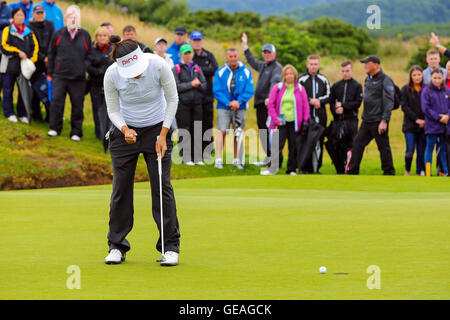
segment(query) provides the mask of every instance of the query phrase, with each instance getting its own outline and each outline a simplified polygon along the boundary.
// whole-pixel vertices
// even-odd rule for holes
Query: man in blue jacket
[[[64,19],[62,10],[55,4],[55,0],[45,0],[40,3],[39,4],[43,6],[45,10],[46,20],[52,21],[54,25],[55,31],[64,27]]]
[[[21,0],[21,1],[14,3],[12,3],[8,6],[10,6],[11,10],[17,7],[20,7],[24,9],[25,13],[25,17],[24,24],[27,25],[28,25],[29,20],[32,15],[33,3],[32,1],[28,0]]]
[[[226,59],[226,64],[215,72],[213,86],[213,92],[214,96],[217,101],[217,128],[220,132],[216,139],[216,154],[215,167],[219,169],[223,169],[223,161],[222,157],[223,145],[223,140],[226,136],[226,132],[232,124],[235,135],[234,144],[234,157],[233,164],[239,169],[244,169],[243,156],[240,155],[245,150],[238,150],[238,146],[236,136],[243,133],[245,127],[246,115],[246,111],[248,108],[248,103],[254,94],[254,90],[252,74],[249,68],[244,65],[239,59],[239,53],[237,49],[231,48],[227,50]]]
[[[173,64],[176,65],[181,63],[180,55],[179,53],[181,46],[187,43],[186,41],[187,37],[187,31],[185,27],[183,26],[177,26],[175,29],[175,40],[167,50],[166,53],[171,55],[171,59],[173,60]]]

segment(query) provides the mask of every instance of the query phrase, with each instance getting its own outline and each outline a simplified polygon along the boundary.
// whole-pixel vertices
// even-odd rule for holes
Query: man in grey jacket
[[[245,55],[248,62],[252,68],[259,72],[258,82],[255,90],[254,105],[256,112],[260,139],[264,150],[267,156],[263,161],[253,163],[259,166],[264,165],[268,165],[270,156],[269,138],[268,129],[266,124],[268,116],[268,112],[267,108],[270,91],[274,85],[281,81],[282,66],[276,59],[276,50],[274,44],[265,44],[262,49],[262,55],[265,61],[261,61],[255,58],[248,47],[247,36],[244,32],[242,38],[242,42]]]
[[[394,105],[395,97],[395,89],[394,84],[390,77],[384,74],[380,66],[381,60],[376,56],[369,56],[361,60],[368,75],[365,81],[364,90],[364,108],[362,116],[362,123],[353,143],[352,154],[347,173],[350,174],[359,174],[360,165],[365,147],[374,139],[379,149],[384,175],[395,175],[395,170],[393,164],[392,154],[389,141],[388,130],[388,125]]]

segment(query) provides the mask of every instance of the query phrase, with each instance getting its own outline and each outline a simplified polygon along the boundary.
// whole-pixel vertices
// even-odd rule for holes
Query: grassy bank
[[[100,142],[95,139],[90,96],[86,95],[85,100],[84,138],[78,143],[69,140],[70,120],[70,100],[66,102],[64,129],[60,137],[52,138],[47,137],[48,125],[35,123],[30,126],[10,123],[4,117],[0,117],[0,190],[100,184],[110,183],[112,178],[111,162],[108,154],[104,154]],[[158,26],[141,24],[136,17],[107,11],[100,11],[91,7],[82,7],[82,25],[93,34],[97,26],[104,21],[111,21],[118,34],[126,24],[132,24],[136,26],[139,40],[151,46],[157,37],[163,36],[170,42],[173,38],[173,32]],[[400,86],[407,82],[408,76],[404,69],[411,55],[419,45],[428,40],[423,37],[402,41],[381,39],[379,53],[382,60],[382,67],[395,81]],[[239,171],[231,166],[226,166],[223,171],[215,170],[211,165],[204,167],[188,167],[184,165],[173,165],[172,175],[175,179],[229,175],[258,174],[260,169],[248,165],[245,171]],[[391,143],[397,174],[402,175],[404,171],[403,162],[404,140],[401,128],[403,114],[399,109],[393,112],[390,128]],[[381,174],[379,155],[376,145],[373,141],[366,150],[361,169],[361,174]],[[339,66],[344,57],[323,57],[321,72],[327,76],[332,83],[340,79]],[[205,47],[216,55],[219,64],[224,64],[225,48],[229,46],[241,48],[239,43],[226,43],[205,39]],[[136,175],[136,181],[148,180],[144,160],[140,159]],[[251,107],[247,113],[247,129],[257,129],[255,110]],[[326,152],[321,173],[330,174],[336,173]],[[362,65],[354,60],[355,78],[362,83],[365,77]],[[64,2],[57,2],[64,9],[69,5]],[[227,152],[232,152],[231,145]],[[258,74],[253,72],[256,80]]]

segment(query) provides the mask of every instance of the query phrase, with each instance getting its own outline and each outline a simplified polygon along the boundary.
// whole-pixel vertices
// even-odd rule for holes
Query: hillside
[[[90,98],[87,94],[85,101],[84,137],[78,144],[69,140],[70,116],[70,104],[68,98],[65,113],[64,129],[61,136],[56,138],[47,138],[48,125],[33,123],[29,125],[9,123],[4,117],[0,117],[0,190],[67,186],[76,185],[106,184],[111,182],[112,174],[110,156],[103,153],[101,144],[95,139]],[[102,21],[111,21],[118,32],[128,23],[136,26],[139,40],[151,46],[157,37],[162,36],[171,41],[173,34],[171,30],[150,25],[141,24],[136,17],[107,11],[100,11],[91,7],[82,7],[82,26],[92,33]],[[425,37],[402,42],[390,40],[380,40],[379,54],[383,61],[383,67],[399,86],[407,82],[407,74],[404,69],[409,58],[418,46],[426,42]],[[223,171],[216,170],[211,166],[190,168],[184,165],[173,165],[172,178],[177,179],[199,177],[251,174],[259,174],[259,168],[249,165],[244,172],[227,165]],[[391,139],[395,164],[399,174],[403,174],[404,137],[401,131],[402,111],[397,111],[393,114],[391,128]],[[367,150],[361,170],[361,174],[380,174],[379,156],[375,145],[371,144]],[[322,59],[322,71],[332,83],[340,79],[339,66],[343,58],[328,56]],[[215,54],[220,64],[224,64],[225,48],[231,45],[237,48],[241,48],[240,44],[235,42],[222,42],[206,40],[204,46]],[[148,181],[144,160],[140,159],[136,175],[136,181]],[[251,107],[247,114],[247,128],[256,129],[256,115]],[[322,173],[331,175],[335,172],[328,155],[326,153]],[[362,83],[365,76],[361,64],[355,61],[355,78]],[[69,5],[61,1],[57,3],[64,9]]]
[[[258,13],[263,16],[278,14],[299,7],[305,8],[321,2],[332,3],[340,1],[338,0],[245,0],[247,1],[235,0],[187,0],[188,6],[189,9],[195,11],[201,9],[205,10],[214,9],[222,9],[227,12],[231,13],[236,12],[246,11]]]
[[[339,19],[348,22],[357,26],[365,26],[367,20],[370,15],[366,11],[370,5],[378,5],[381,10],[381,25],[410,25],[419,23],[434,23],[438,24],[450,22],[450,2],[439,0],[356,0],[343,0],[335,3],[320,3],[308,8],[298,7],[285,12],[284,15],[300,22],[312,20],[322,16],[327,16]]]

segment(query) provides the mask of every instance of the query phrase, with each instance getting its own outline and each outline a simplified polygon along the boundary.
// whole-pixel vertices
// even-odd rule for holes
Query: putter
[[[159,181],[160,195],[160,210],[161,230],[161,239],[162,251],[162,255],[161,259],[158,259],[157,262],[161,262],[164,261],[164,252],[165,254],[164,245],[164,236],[163,217],[163,208],[162,189],[162,163],[161,154],[159,154],[157,158],[158,164]],[[159,137],[158,135],[157,140]]]

